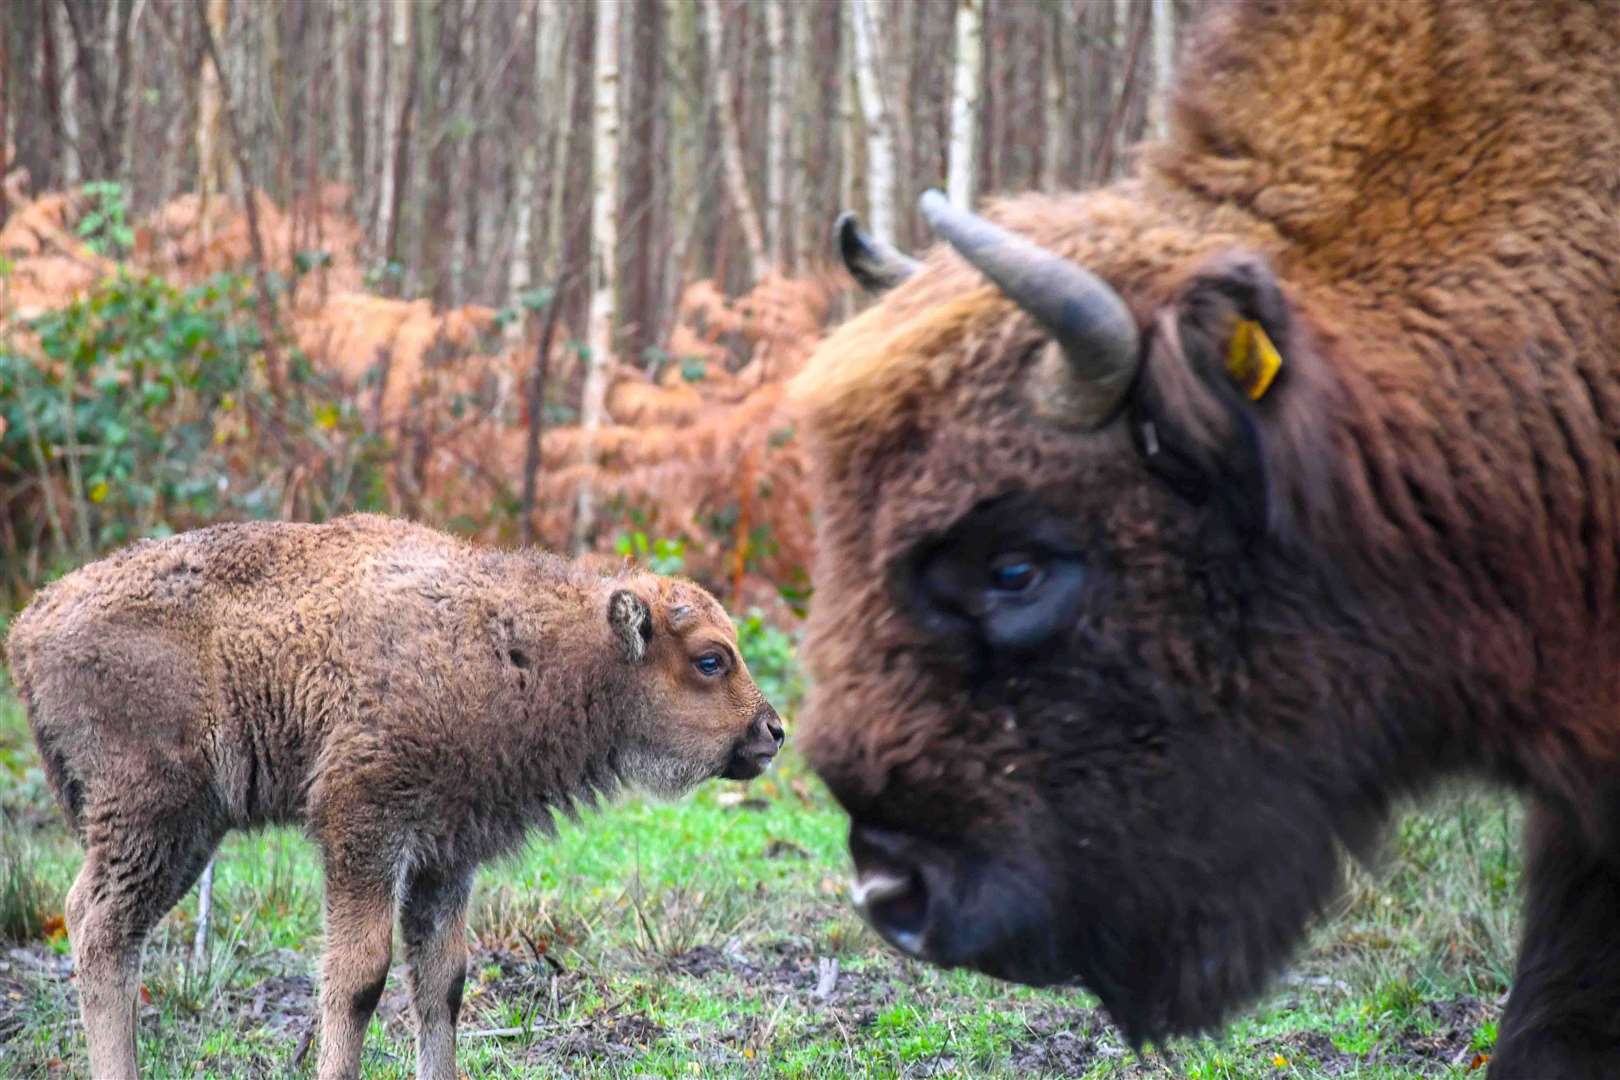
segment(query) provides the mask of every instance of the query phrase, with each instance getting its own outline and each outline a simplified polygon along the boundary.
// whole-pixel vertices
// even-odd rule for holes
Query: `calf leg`
[[[364,1033],[382,993],[391,957],[393,917],[393,898],[387,877],[351,872],[327,862],[326,901],[326,938],[320,995],[321,1037],[317,1075],[320,1080],[353,1080],[358,1077]]]
[[[1576,821],[1557,809],[1538,804],[1532,811],[1527,830],[1525,927],[1515,979],[1489,1071],[1490,1080],[1592,1080],[1620,1076],[1620,861],[1592,849]]]
[[[401,912],[401,928],[409,970],[409,981],[417,1027],[417,1080],[455,1080],[455,1029],[461,1004],[466,962],[465,911],[472,875],[470,870],[422,873],[411,881]]]
[[[137,1076],[136,1021],[141,955],[149,931],[195,882],[217,841],[217,834],[197,811],[172,813],[152,825],[140,826],[127,805],[114,812],[89,814],[86,832],[87,858],[67,897],[65,916],[75,963],[82,1019],[86,1030],[89,1055],[89,1074],[99,1080],[132,1080]]]

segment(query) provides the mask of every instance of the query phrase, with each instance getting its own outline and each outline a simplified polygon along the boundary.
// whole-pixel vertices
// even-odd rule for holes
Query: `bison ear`
[[[1298,366],[1289,304],[1266,259],[1253,252],[1234,252],[1215,257],[1194,270],[1154,322],[1144,370],[1133,397],[1132,434],[1150,467],[1183,493],[1200,500],[1215,498],[1236,503],[1246,513],[1265,518],[1264,436],[1269,417],[1285,407]]]
[[[631,663],[639,663],[644,657],[653,632],[651,612],[647,604],[633,592],[622,589],[614,592],[610,598],[608,612],[608,620],[621,647],[625,660]]]

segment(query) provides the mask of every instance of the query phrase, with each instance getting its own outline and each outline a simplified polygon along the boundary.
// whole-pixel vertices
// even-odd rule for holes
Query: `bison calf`
[[[475,866],[518,845],[527,829],[629,782],[672,797],[711,777],[750,778],[762,771],[783,743],[783,729],[746,669],[728,616],[710,594],[690,583],[632,571],[603,576],[545,554],[479,550],[427,528],[376,516],[354,516],[328,524],[229,524],[134,546],[53,583],[18,617],[9,638],[10,661],[50,783],[88,855],[65,907],[95,1078],[136,1075],[134,1012],[143,942],[153,925],[186,893],[228,829],[301,821],[323,849],[327,940],[322,972],[320,1077],[356,1076],[363,1035],[390,966],[394,912],[398,908],[418,1029],[418,1077],[454,1078],[454,1032],[465,968],[464,911]]]

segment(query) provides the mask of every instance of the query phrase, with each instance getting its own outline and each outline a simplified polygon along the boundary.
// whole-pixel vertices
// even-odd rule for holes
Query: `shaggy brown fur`
[[[228,829],[301,821],[324,851],[327,937],[322,979],[320,1077],[357,1076],[362,1037],[389,968],[394,914],[398,909],[418,1029],[418,1076],[454,1078],[454,1031],[465,960],[463,913],[475,866],[516,846],[527,830],[632,782],[672,796],[711,776],[756,776],[779,748],[783,732],[740,658],[732,624],[716,600],[690,582],[630,571],[602,576],[548,555],[476,549],[434,530],[372,515],[325,523],[224,525],[136,546],[79,570],[42,591],[14,623],[7,648],[49,780],[88,854],[66,905],[94,1077],[130,1077],[136,1073],[134,1015],[141,947],[150,928],[189,888]]]
[[[1137,176],[1102,192],[1001,201],[989,216],[1098,274],[1124,297],[1143,331],[1141,370],[1121,417],[1095,433],[1065,422],[1075,388],[1043,357],[1041,329],[948,248],[824,345],[794,388],[812,438],[819,509],[817,592],[806,649],[814,686],[802,736],[807,755],[853,816],[852,844],[870,918],[896,942],[923,957],[1033,982],[1083,978],[1135,1041],[1212,1026],[1260,989],[1337,887],[1339,851],[1365,851],[1391,800],[1455,773],[1487,774],[1528,791],[1534,803],[1524,948],[1493,1077],[1620,1076],[1620,454],[1620,5],[1610,0],[1405,0],[1399,3],[1252,0],[1219,4],[1185,56],[1168,141],[1149,148]],[[1283,373],[1263,400],[1250,403],[1224,375],[1225,346],[1238,319],[1259,320],[1284,354]]]

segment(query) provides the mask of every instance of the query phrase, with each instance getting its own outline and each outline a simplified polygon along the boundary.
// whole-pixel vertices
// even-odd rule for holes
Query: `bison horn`
[[[1061,347],[1075,381],[1080,415],[1074,418],[1087,428],[1097,428],[1111,418],[1131,386],[1139,361],[1139,332],[1134,317],[1113,287],[1080,266],[966,210],[951,205],[942,193],[931,189],[922,195],[919,207],[933,230],[1039,323]]]
[[[899,284],[911,276],[920,264],[915,260],[903,254],[886,242],[873,237],[861,229],[858,217],[852,211],[846,211],[839,216],[835,224],[835,231],[840,254],[848,271],[863,288],[874,293],[885,291]]]

